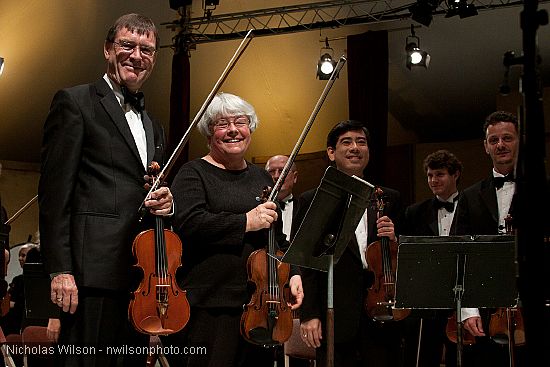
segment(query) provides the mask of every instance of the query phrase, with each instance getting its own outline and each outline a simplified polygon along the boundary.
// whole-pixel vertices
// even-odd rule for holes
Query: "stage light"
[[[417,0],[417,2],[408,8],[411,14],[411,19],[425,26],[429,26],[431,23],[433,18],[432,14],[434,10],[438,7],[441,0]]]
[[[329,45],[328,40],[328,36],[325,40],[325,47],[321,47],[320,53],[321,55],[317,65],[317,77],[321,80],[328,80],[337,64],[333,57],[333,49]]]
[[[4,58],[2,57],[0,57],[0,75],[2,74],[4,67]]]
[[[472,16],[478,15],[477,9],[473,3],[469,4],[467,0],[448,0],[447,5],[448,3],[448,9],[445,16],[447,18],[457,15],[461,18],[466,18]]]
[[[430,59],[430,55],[424,50],[420,49],[420,39],[415,34],[413,25],[411,25],[411,35],[406,37],[406,45],[405,49],[407,54],[406,66],[410,71],[413,66],[421,66],[425,68],[429,66]]]

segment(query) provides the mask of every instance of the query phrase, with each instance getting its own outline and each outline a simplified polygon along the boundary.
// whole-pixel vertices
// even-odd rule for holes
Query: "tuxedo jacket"
[[[496,192],[492,177],[490,177],[476,183],[464,190],[459,199],[455,215],[455,219],[457,224],[455,232],[459,235],[495,235],[499,233],[499,219],[498,206]]]
[[[41,244],[46,270],[50,273],[69,272],[74,275],[77,285],[112,290],[125,289],[129,286],[133,239],[143,228],[138,219],[138,210],[147,193],[143,177],[146,173],[139,155],[138,150],[123,111],[114,93],[104,80],[58,91],[54,97],[44,126],[41,156],[41,173],[38,190],[39,202],[39,225],[41,236]],[[164,148],[164,133],[162,127],[151,120],[144,111],[142,117],[147,143],[147,162],[154,160],[162,164]]]
[[[361,315],[365,309],[365,299],[368,288],[373,279],[372,273],[364,269],[362,263],[358,245],[355,235],[353,235],[342,255],[334,267],[334,283],[333,287],[334,297],[334,339],[336,343],[343,342],[348,342],[356,339],[359,332]],[[324,329],[327,306],[327,273],[310,269],[302,268],[302,277],[304,292],[304,298],[301,309],[300,316],[301,320],[305,321],[315,318],[321,319]],[[382,188],[388,199],[385,212],[392,220],[396,226],[402,210],[400,195],[397,191],[386,188]],[[293,221],[293,235],[296,233],[315,195],[315,189],[303,193],[299,199],[299,210]],[[370,205],[367,209],[368,225],[368,244],[377,240],[376,219],[376,208]],[[325,330],[322,335],[327,335]]]
[[[410,205],[405,210],[403,219],[400,221],[401,225],[400,235],[419,236],[439,236],[438,213],[438,209],[434,205],[435,197],[421,202]],[[457,212],[455,207],[455,214],[450,230],[450,234],[454,235],[456,231]]]

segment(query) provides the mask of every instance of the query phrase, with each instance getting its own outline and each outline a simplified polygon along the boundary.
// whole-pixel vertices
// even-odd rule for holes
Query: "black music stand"
[[[327,303],[327,366],[332,367],[334,362],[333,347],[333,324],[334,320],[333,305],[333,266],[340,258],[351,238],[355,234],[355,230],[368,205],[373,192],[373,186],[361,179],[354,176],[350,176],[332,167],[328,167],[316,192],[312,202],[289,248],[280,261],[295,265],[328,272]]]
[[[517,302],[515,251],[515,237],[507,235],[483,236],[400,236],[397,263],[395,308],[430,309],[455,309],[457,316],[457,366],[462,366],[462,334],[461,307],[480,308],[513,307]]]

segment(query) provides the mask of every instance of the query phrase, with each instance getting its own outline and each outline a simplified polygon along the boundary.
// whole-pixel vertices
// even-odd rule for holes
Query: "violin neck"
[[[164,221],[162,216],[155,216],[155,255],[156,261],[155,261],[157,269],[156,269],[158,274],[163,274],[167,269],[168,264],[167,261],[167,253],[165,241],[164,230]]]

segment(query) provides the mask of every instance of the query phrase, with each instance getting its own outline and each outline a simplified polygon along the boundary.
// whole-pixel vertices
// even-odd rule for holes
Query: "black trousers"
[[[145,366],[147,357],[147,348],[149,344],[149,336],[137,332],[130,323],[128,317],[129,293],[87,288],[79,288],[79,302],[76,312],[72,314],[62,312],[61,319],[61,328],[58,349],[58,366],[77,367]]]
[[[167,355],[170,366],[205,367],[272,367],[277,356],[278,348],[265,348],[249,343],[240,336],[240,323],[242,308],[202,308],[192,307],[190,320],[181,332],[160,338],[166,350],[177,350],[179,354]]]

